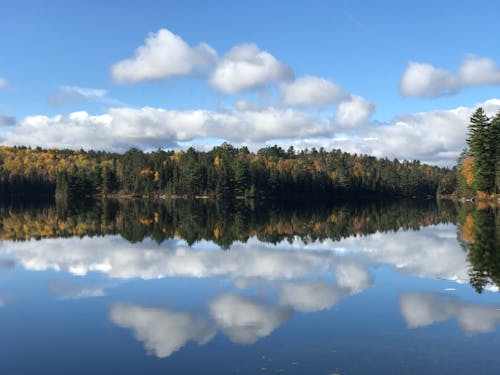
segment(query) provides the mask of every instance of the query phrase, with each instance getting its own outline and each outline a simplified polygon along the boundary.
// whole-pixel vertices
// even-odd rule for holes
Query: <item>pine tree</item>
[[[495,193],[500,194],[500,112],[498,112],[496,116],[492,119],[491,123],[490,132],[492,140],[492,144],[494,148],[495,164]]]
[[[489,193],[493,191],[495,176],[494,172],[495,168],[494,141],[491,136],[490,131],[490,120],[480,106],[470,118],[470,123],[468,128],[469,132],[467,141],[470,150],[469,153],[474,159],[474,186],[477,190]]]

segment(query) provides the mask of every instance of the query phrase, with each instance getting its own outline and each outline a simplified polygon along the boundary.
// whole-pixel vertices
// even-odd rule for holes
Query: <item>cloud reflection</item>
[[[144,343],[146,350],[151,353],[160,358],[167,357],[184,346],[188,341],[194,341],[201,345],[205,344],[212,339],[215,334],[215,329],[211,322],[203,317],[199,317],[186,312],[177,312],[162,308],[157,308],[145,307],[129,304],[117,304],[112,307],[109,316],[111,321],[117,325],[124,328],[128,328],[132,330],[136,339]]]
[[[255,342],[260,338],[267,336],[280,325],[289,320],[293,312],[291,308],[280,306],[269,306],[258,301],[245,297],[229,294],[223,294],[210,304],[210,308],[211,314],[217,325],[220,330],[229,337],[232,342],[243,344],[251,344]]]
[[[440,225],[416,231],[402,231],[394,233],[376,233],[370,236],[349,238],[338,242],[330,241],[307,243],[297,240],[292,245],[283,242],[274,247],[251,238],[246,245],[236,244],[227,252],[209,250],[202,248],[190,248],[184,241],[169,241],[160,246],[148,241],[133,245],[118,237],[53,239],[45,239],[40,241],[10,242],[0,243],[0,254],[5,254],[28,270],[51,270],[67,272],[77,275],[85,275],[93,271],[101,272],[112,278],[126,279],[131,278],[154,279],[168,277],[227,277],[245,284],[245,279],[266,280],[290,280],[330,272],[334,273],[339,285],[353,293],[363,290],[374,283],[367,269],[380,265],[389,265],[403,273],[421,277],[452,280],[462,283],[468,282],[468,264],[465,253],[461,250],[455,239],[455,227],[451,225]]]
[[[400,296],[399,304],[401,312],[409,328],[416,328],[428,326],[433,324],[451,319],[457,319],[460,325],[466,332],[473,333],[484,333],[493,331],[496,324],[500,322],[500,310],[498,306],[481,306],[462,302],[452,297],[435,293],[405,293]]]
[[[312,281],[290,282],[282,283],[279,287],[279,300],[282,305],[292,307],[294,310],[304,312],[313,312],[323,310],[331,307],[337,303],[346,294],[339,286],[319,280]]]

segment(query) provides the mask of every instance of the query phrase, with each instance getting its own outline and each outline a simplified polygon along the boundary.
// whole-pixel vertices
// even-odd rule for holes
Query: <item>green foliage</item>
[[[494,148],[494,153],[495,183],[494,181],[495,189],[495,193],[500,195],[500,112],[491,120],[491,127],[490,131],[492,140],[492,144]]]
[[[456,167],[451,170],[444,174],[444,175],[439,182],[438,189],[438,193],[442,195],[450,195],[454,193],[457,188],[457,183],[458,185],[457,178],[457,169]]]
[[[463,151],[457,161],[457,167],[449,173],[454,173],[455,177],[449,174],[445,174],[440,182],[439,193],[448,195],[455,194],[462,198],[472,198],[479,194],[485,194],[500,193],[500,112],[490,120],[482,108],[478,108],[471,116],[468,128],[468,135],[467,140],[468,148]],[[455,189],[452,185],[455,180]]]
[[[459,241],[465,248],[468,253],[468,257],[471,267],[469,271],[470,281],[477,292],[481,293],[488,284],[495,285],[500,287],[500,209],[491,207],[481,207],[478,209],[474,207],[459,207],[459,215],[462,219],[459,224]]]
[[[469,177],[473,178],[473,174],[472,176],[466,176],[467,173],[473,173],[473,171],[467,172],[466,163],[474,162],[470,157],[467,149],[464,149],[461,153],[457,161],[457,166],[455,169],[457,185],[456,186],[456,195],[463,198],[472,198],[476,196],[476,192],[471,183],[468,182]]]
[[[468,143],[470,156],[474,158],[474,185],[475,189],[483,192],[490,193],[494,191],[495,181],[495,144],[500,142],[500,139],[495,137],[490,120],[486,115],[482,108],[478,108],[471,117],[468,129],[469,130],[467,142]]]
[[[439,181],[448,171],[438,167],[421,164],[418,160],[413,162],[375,158],[370,156],[344,153],[339,150],[326,151],[313,149],[297,152],[291,147],[286,152],[279,146],[263,148],[256,153],[250,153],[246,147],[240,149],[225,143],[208,152],[200,152],[191,147],[187,151],[169,152],[160,150],[149,153],[145,153],[137,149],[132,149],[121,155],[94,151],[50,150],[0,147],[0,193],[9,194],[13,192],[45,190],[60,197],[78,198],[88,196],[128,195],[147,196],[179,196],[192,197],[204,195],[224,198],[247,197],[276,197],[306,195],[331,195],[426,196],[435,194]]]

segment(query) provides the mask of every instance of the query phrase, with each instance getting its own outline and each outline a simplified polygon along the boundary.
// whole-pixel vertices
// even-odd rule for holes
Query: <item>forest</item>
[[[64,198],[137,196],[142,197],[191,197],[246,198],[333,195],[354,195],[422,197],[435,195],[440,181],[450,171],[444,168],[423,164],[418,161],[405,161],[381,159],[372,156],[351,154],[337,150],[328,151],[315,148],[297,151],[291,146],[286,150],[277,146],[263,148],[255,153],[249,151],[247,147],[238,148],[225,143],[207,152],[200,151],[190,148],[184,151],[168,151],[160,150],[149,152],[132,149],[122,154],[95,151],[50,149],[19,147],[0,147],[0,192],[1,196],[26,195],[43,195]]]

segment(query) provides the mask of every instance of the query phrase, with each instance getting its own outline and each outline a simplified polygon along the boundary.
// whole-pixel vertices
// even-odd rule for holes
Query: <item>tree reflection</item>
[[[297,237],[306,242],[329,239],[338,240],[352,236],[407,229],[416,230],[422,226],[453,221],[456,214],[453,205],[437,205],[432,201],[403,200],[388,202],[302,202],[278,201],[268,202],[238,201],[232,202],[189,200],[152,201],[146,200],[128,200],[122,201],[105,200],[96,202],[67,203],[63,201],[50,205],[45,202],[20,206],[13,204],[0,206],[0,240],[19,240],[79,236],[94,236],[117,234],[131,242],[139,242],[149,237],[160,243],[171,238],[182,238],[190,245],[201,240],[212,241],[225,250],[237,241],[245,242],[251,237],[256,237],[261,241],[275,244],[282,241],[293,241]]]
[[[471,284],[479,294],[490,284],[500,287],[500,208],[485,205],[477,207],[465,206],[459,208],[459,226],[458,235],[459,241],[468,253],[468,259],[471,265],[469,273]]]

